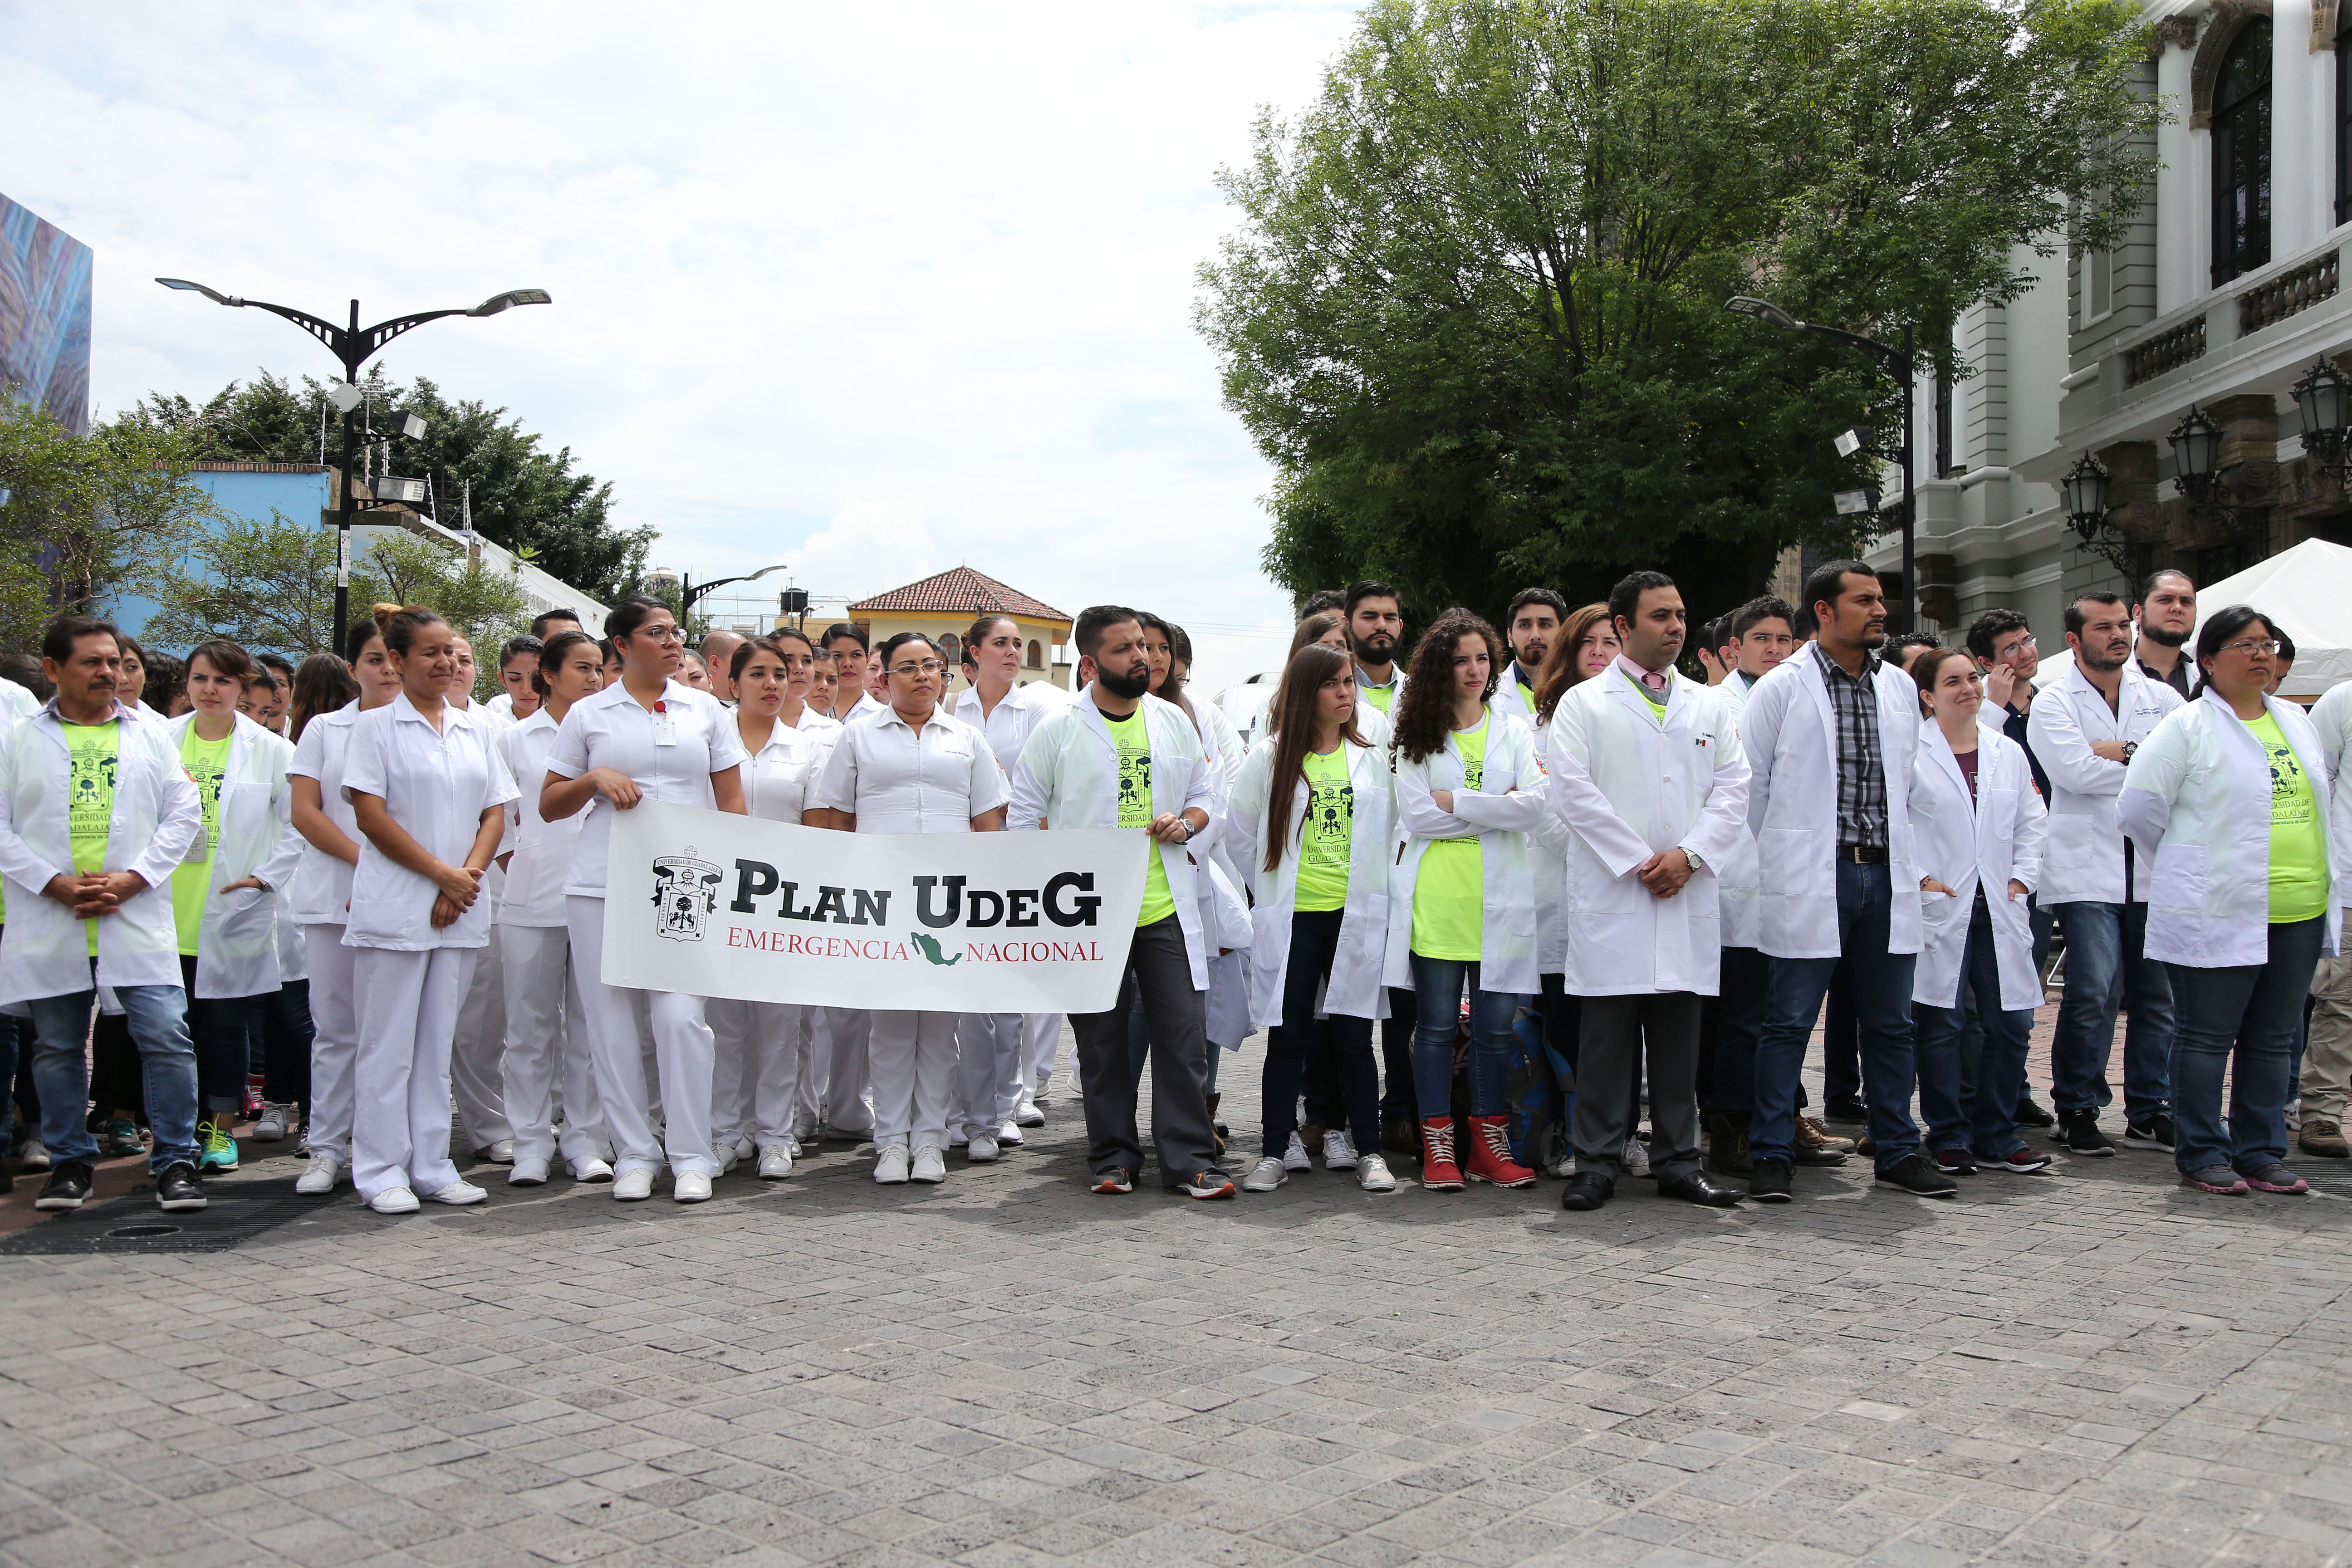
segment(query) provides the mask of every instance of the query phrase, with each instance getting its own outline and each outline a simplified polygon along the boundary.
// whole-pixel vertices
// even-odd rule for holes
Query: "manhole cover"
[[[0,1239],[0,1257],[205,1252],[230,1250],[280,1225],[325,1212],[335,1200],[297,1195],[289,1178],[208,1184],[206,1210],[158,1216],[152,1186],[144,1184],[125,1194],[61,1215]]]

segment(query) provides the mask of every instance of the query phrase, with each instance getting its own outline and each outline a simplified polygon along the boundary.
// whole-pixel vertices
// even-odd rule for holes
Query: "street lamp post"
[[[1916,503],[1914,461],[1915,378],[1913,330],[1905,326],[1899,350],[1863,335],[1828,326],[1799,321],[1779,306],[1759,299],[1738,295],[1727,302],[1726,310],[1757,319],[1782,330],[1822,335],[1862,352],[1896,382],[1901,395],[1902,437],[1899,455],[1903,484],[1900,521],[1905,593],[1898,632],[1914,630],[1918,593],[1916,568]]]
[[[259,308],[294,322],[322,343],[343,366],[343,388],[333,396],[342,417],[342,456],[337,511],[337,563],[332,640],[335,652],[348,658],[350,650],[341,646],[349,620],[350,533],[354,510],[352,478],[357,438],[353,417],[364,398],[356,391],[362,367],[393,340],[428,321],[454,315],[487,318],[514,306],[551,303],[545,289],[516,289],[494,296],[473,308],[454,308],[414,313],[361,328],[359,300],[350,300],[348,326],[341,326],[299,309],[221,293],[205,285],[183,279],[160,278],[154,280],[167,288],[197,292],[225,308]]]
[[[679,617],[681,633],[694,604],[718,588],[743,582],[753,581],[785,568],[785,563],[777,563],[751,574],[696,584],[689,574],[680,575]]]

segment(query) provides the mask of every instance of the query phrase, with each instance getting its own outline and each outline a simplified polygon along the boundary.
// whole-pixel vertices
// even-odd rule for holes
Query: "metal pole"
[[[354,651],[345,645],[345,633],[350,623],[349,587],[352,509],[352,469],[356,458],[356,434],[352,412],[342,415],[342,445],[337,514],[337,560],[333,625],[330,629],[330,646],[348,661]],[[350,300],[351,342],[357,343],[359,337],[359,300]],[[346,358],[344,364],[347,383],[356,384],[358,367]]]
[[[1903,573],[1906,589],[1900,631],[1907,633],[1916,629],[1919,597],[1915,554],[1916,514],[1914,434],[1915,374],[1913,357],[1913,329],[1907,325],[1903,330],[1900,387],[1903,403],[1903,496],[1901,520]]]

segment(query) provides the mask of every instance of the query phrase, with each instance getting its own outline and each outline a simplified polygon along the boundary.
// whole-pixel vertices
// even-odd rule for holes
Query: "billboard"
[[[43,406],[76,435],[86,434],[89,422],[93,253],[90,248],[0,194],[0,384]]]

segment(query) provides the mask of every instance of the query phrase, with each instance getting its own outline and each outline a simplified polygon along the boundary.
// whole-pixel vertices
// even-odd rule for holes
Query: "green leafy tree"
[[[2085,0],[1374,0],[1312,105],[1294,121],[1261,115],[1253,162],[1221,177],[1244,222],[1203,271],[1198,326],[1222,356],[1225,395],[1276,471],[1266,570],[1299,595],[1368,574],[1396,582],[1422,616],[1455,602],[1497,612],[1516,587],[1545,582],[1590,599],[1634,565],[1674,572],[1696,613],[1755,593],[1784,544],[1853,541],[1823,520],[1832,490],[1874,482],[1866,459],[1837,460],[1828,442],[1849,423],[1899,423],[1890,384],[1850,353],[1723,313],[1730,294],[1765,294],[1799,316],[1888,338],[1913,322],[1927,342],[1973,302],[2013,300],[2032,280],[2017,247],[2048,257],[2064,233],[2088,247],[2114,243],[2150,172],[2143,139],[2155,120],[2136,6]]]
[[[232,517],[198,536],[154,595],[158,606],[143,635],[161,647],[189,644],[221,636],[255,650],[275,651],[297,658],[338,647],[332,616],[337,545],[335,531],[289,520],[278,511],[267,523]],[[385,595],[383,579],[363,569],[367,552],[361,552],[351,580],[350,599],[356,616]]]
[[[431,607],[473,645],[477,658],[476,697],[488,698],[500,690],[496,664],[499,644],[528,626],[527,600],[514,576],[486,564],[480,558],[450,550],[434,539],[406,532],[380,535],[362,552],[368,573],[383,583],[383,601]]]
[[[506,410],[471,400],[448,401],[432,381],[422,377],[404,386],[379,372],[366,384],[379,427],[389,428],[389,411],[413,412],[427,421],[421,441],[397,436],[390,443],[390,470],[398,476],[431,479],[437,521],[455,528],[468,500],[475,530],[595,598],[607,601],[637,587],[656,530],[616,526],[611,484],[576,471],[569,447],[551,453]],[[299,385],[264,371],[252,382],[233,383],[199,405],[181,395],[150,395],[121,423],[184,434],[204,458],[283,462],[341,462],[341,426],[320,384],[306,375]]]

